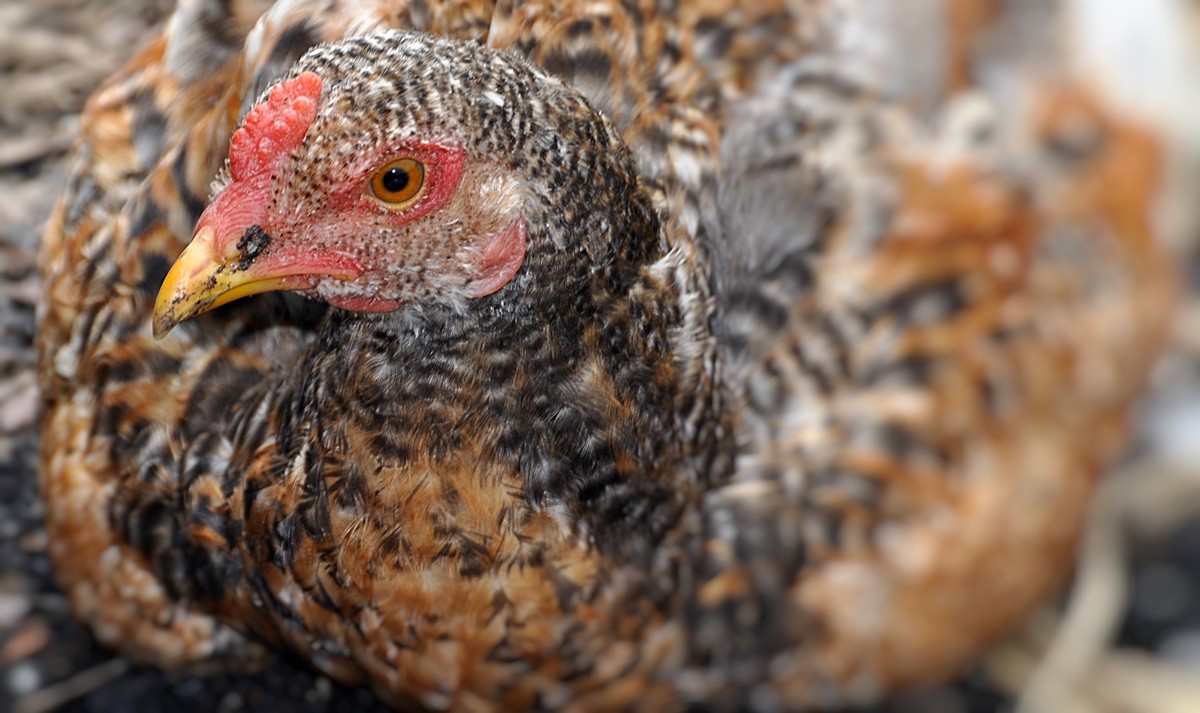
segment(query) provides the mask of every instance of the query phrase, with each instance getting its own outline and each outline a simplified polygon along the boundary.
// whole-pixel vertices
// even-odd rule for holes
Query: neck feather
[[[672,525],[690,485],[678,482],[685,472],[676,415],[680,398],[669,337],[677,313],[672,286],[655,282],[649,265],[662,254],[657,222],[641,194],[626,202],[615,216],[577,210],[571,219],[529,215],[530,250],[519,275],[501,291],[462,306],[411,306],[389,314],[361,314],[332,310],[307,361],[307,384],[291,407],[294,418],[316,423],[299,435],[325,459],[349,443],[366,443],[366,451],[349,449],[361,472],[372,473],[430,456],[441,462],[468,461],[516,475],[529,502],[565,505],[600,543],[618,549]],[[585,230],[607,230],[607,246],[602,251],[575,237]],[[297,442],[282,450],[297,453],[304,444]]]

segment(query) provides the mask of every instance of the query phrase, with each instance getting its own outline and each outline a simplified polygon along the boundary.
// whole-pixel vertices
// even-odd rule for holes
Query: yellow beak
[[[177,324],[229,302],[251,295],[268,291],[308,287],[312,280],[303,275],[288,275],[268,274],[249,268],[239,268],[237,255],[222,255],[217,248],[215,230],[207,224],[199,230],[168,272],[157,296],[153,319],[153,333],[156,338],[162,338]]]

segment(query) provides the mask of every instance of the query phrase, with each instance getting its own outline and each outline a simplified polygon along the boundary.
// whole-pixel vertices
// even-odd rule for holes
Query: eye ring
[[[368,185],[371,195],[390,209],[404,209],[415,203],[422,193],[424,188],[425,168],[424,164],[413,158],[406,157],[391,161],[379,168],[372,176]]]

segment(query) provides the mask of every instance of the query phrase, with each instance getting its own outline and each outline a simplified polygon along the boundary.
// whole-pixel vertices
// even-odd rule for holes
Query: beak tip
[[[152,332],[155,339],[163,339],[177,324],[204,310],[200,303],[207,292],[200,287],[199,277],[208,274],[213,266],[219,263],[214,246],[215,232],[211,226],[204,225],[199,227],[192,239],[172,265],[160,286],[154,305],[152,321]]]
[[[162,315],[156,315],[152,324],[152,332],[155,340],[161,340],[170,332],[177,323],[170,316]]]
[[[172,297],[175,291],[174,285],[163,284],[156,299],[152,315],[152,332],[155,339],[159,340],[163,338],[177,325],[182,321],[178,313],[177,307],[173,302]]]

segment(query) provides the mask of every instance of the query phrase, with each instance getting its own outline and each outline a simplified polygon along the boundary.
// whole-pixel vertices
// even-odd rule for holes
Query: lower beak
[[[217,250],[215,229],[207,225],[199,230],[168,272],[156,299],[153,320],[153,333],[156,338],[162,338],[177,324],[229,302],[251,295],[270,291],[311,287],[312,277],[308,275],[282,275],[256,270],[254,265],[244,268],[238,267],[237,258],[223,255]]]

